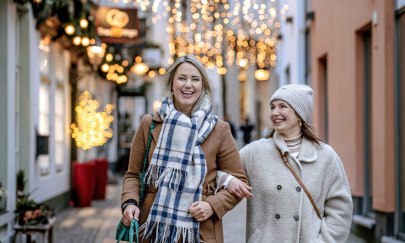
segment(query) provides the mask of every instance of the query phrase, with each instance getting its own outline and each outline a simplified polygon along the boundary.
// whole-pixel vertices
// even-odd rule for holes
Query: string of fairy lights
[[[277,58],[276,49],[277,38],[281,20],[288,9],[288,5],[279,6],[277,0],[192,0],[188,1],[180,0],[108,0],[113,3],[134,4],[138,8],[151,14],[153,23],[167,20],[168,24],[166,30],[169,36],[169,48],[171,56],[167,63],[171,64],[175,58],[189,53],[194,55],[209,68],[216,68],[220,74],[226,73],[226,67],[235,64],[244,67],[254,64],[260,69],[267,69],[275,66]]]
[[[172,64],[175,58],[187,54],[193,54],[205,65],[209,68],[216,68],[218,73],[222,75],[226,74],[228,66],[237,65],[243,69],[251,65],[256,65],[255,77],[259,80],[268,80],[270,68],[275,66],[277,58],[276,47],[281,20],[288,9],[287,5],[280,7],[276,0],[139,0],[107,0],[113,3],[135,4],[138,9],[149,14],[153,24],[162,21],[167,23],[166,30],[168,34],[170,57],[167,64]],[[98,112],[99,105],[97,101],[92,99],[90,93],[86,91],[81,95],[79,104],[75,109],[77,117],[76,122],[71,125],[72,136],[76,141],[77,146],[85,150],[104,144],[113,135],[110,126],[113,119],[111,113],[113,108],[110,104],[105,107],[105,111]],[[138,56],[131,63],[120,54],[108,47],[104,46],[107,52],[100,67],[100,72],[105,78],[118,84],[126,83],[128,79],[125,73],[129,71],[139,75],[147,75],[151,77],[157,74],[163,75],[165,71],[163,67],[157,71],[151,70],[142,62],[142,58]],[[87,46],[92,43],[85,38],[79,40],[76,35],[73,39],[73,44]],[[67,24],[65,30],[67,34],[73,36],[74,32]],[[88,24],[81,20],[79,28],[86,29]]]

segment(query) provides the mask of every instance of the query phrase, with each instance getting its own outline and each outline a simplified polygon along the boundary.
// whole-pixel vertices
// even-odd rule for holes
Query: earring
[[[172,90],[171,93],[172,97],[174,94],[174,92]]]
[[[302,122],[300,120],[299,122],[299,126],[302,126]]]

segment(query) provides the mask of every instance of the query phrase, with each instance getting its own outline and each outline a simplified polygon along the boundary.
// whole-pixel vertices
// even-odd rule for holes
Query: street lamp
[[[94,70],[96,70],[103,60],[103,59],[105,52],[105,44],[101,43],[101,41],[97,38],[96,37],[96,42],[93,44],[87,47],[87,53],[89,60],[92,65]]]
[[[261,81],[267,81],[269,79],[270,75],[270,71],[265,69],[259,69],[255,71],[255,76],[256,80]]]
[[[131,71],[136,74],[140,76],[142,76],[146,74],[149,70],[149,69],[148,65],[142,62],[142,58],[139,56],[138,55],[135,59],[135,64],[132,66]]]

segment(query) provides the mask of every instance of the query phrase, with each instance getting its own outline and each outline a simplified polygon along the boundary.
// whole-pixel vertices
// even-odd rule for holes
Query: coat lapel
[[[152,132],[153,140],[156,145],[161,131],[162,126],[162,122],[163,122],[158,114],[159,113],[155,113],[153,117],[154,122],[155,120],[156,125],[153,131]]]
[[[317,153],[316,146],[315,144],[304,137],[303,137],[301,145],[300,152],[298,156],[298,161],[309,162],[314,162],[317,158]],[[286,144],[282,135],[276,132],[275,132],[273,136],[274,142],[277,147],[283,152],[281,153],[290,153],[290,152],[287,145]]]
[[[298,160],[300,161],[307,162],[314,162],[317,158],[317,153],[316,144],[313,142],[312,142],[305,138],[303,138],[301,145],[300,152],[298,156]]]

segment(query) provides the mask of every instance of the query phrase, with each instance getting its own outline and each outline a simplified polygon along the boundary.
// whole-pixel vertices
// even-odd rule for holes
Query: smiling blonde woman
[[[128,170],[123,179],[122,196],[121,200],[123,214],[122,221],[127,226],[134,217],[141,225],[142,242],[198,242],[219,243],[223,242],[222,218],[226,212],[232,209],[241,199],[225,190],[215,193],[215,183],[217,170],[222,170],[234,175],[243,182],[247,181],[237,146],[231,134],[229,124],[219,119],[212,111],[211,98],[211,86],[204,68],[195,57],[188,55],[177,59],[165,75],[165,86],[168,94],[162,100],[162,105],[154,115],[145,115],[133,139],[132,143]],[[140,181],[140,174],[142,170],[143,158],[146,148],[149,131],[152,118],[156,126],[152,132],[153,137],[148,158],[148,167],[144,181]],[[146,184],[145,195],[140,209],[139,206],[139,193],[142,183]]]

